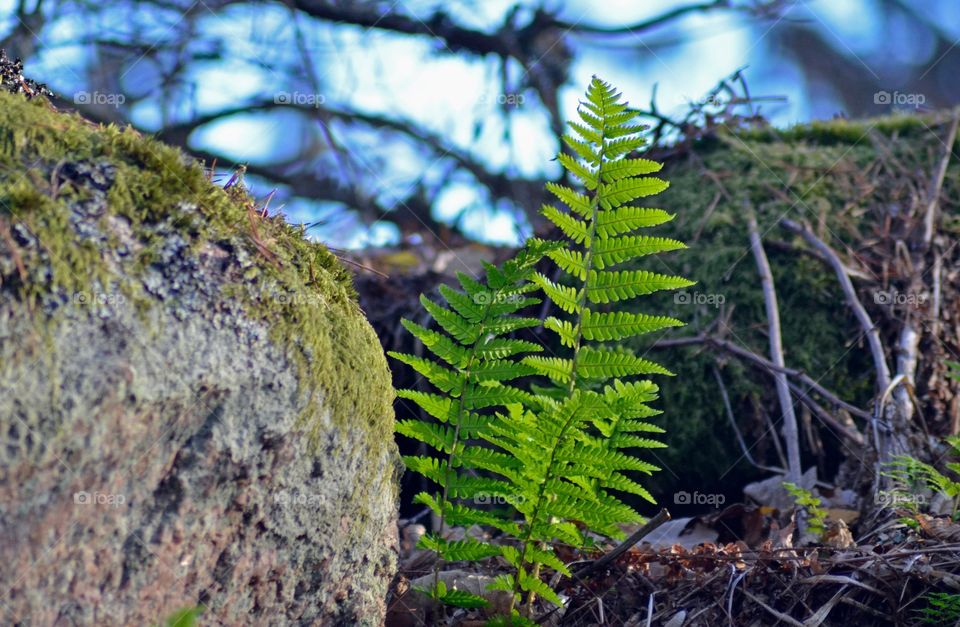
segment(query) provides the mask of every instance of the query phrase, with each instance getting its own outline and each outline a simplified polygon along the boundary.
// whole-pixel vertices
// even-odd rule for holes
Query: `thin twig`
[[[842,423],[828,412],[811,398],[800,386],[792,382],[788,382],[790,388],[800,399],[821,421],[858,446],[863,446],[864,442],[864,436],[856,429]]]
[[[599,571],[612,563],[646,536],[672,518],[666,509],[661,509],[659,513],[615,548],[597,560],[590,562],[583,562],[584,567],[576,569],[575,576],[580,579],[586,578],[592,573]]]
[[[818,237],[807,227],[789,219],[783,219],[780,224],[788,230],[799,235],[811,246],[820,252],[834,271],[840,284],[848,305],[853,312],[866,336],[873,360],[876,373],[876,386],[878,391],[884,390],[889,384],[891,375],[885,356],[885,351],[877,328],[859,299],[844,265],[835,251]]]
[[[743,594],[765,609],[768,612],[779,620],[795,627],[805,627],[804,624],[798,621],[790,616],[779,611],[773,608],[751,593],[745,588]]]
[[[778,303],[771,269],[762,244],[756,219],[752,206],[747,201],[745,205],[751,248],[761,280],[769,331],[770,360],[780,368],[786,367],[783,354]],[[788,481],[798,485],[802,474],[797,423],[787,379],[782,372],[773,374],[783,420],[783,434],[787,449]]]
[[[843,400],[825,388],[801,370],[778,366],[767,359],[749,350],[723,339],[705,335],[699,335],[690,337],[661,340],[653,344],[652,348],[670,348],[705,344],[747,360],[763,368],[772,373],[782,373],[790,377],[795,377],[809,388],[815,391],[833,404],[846,410],[851,414],[866,420],[872,419],[870,413]]]
[[[947,169],[950,161],[960,122],[960,109],[955,109],[953,117],[945,143],[945,149],[937,168],[931,187],[924,219],[923,242],[927,248],[932,243],[936,218],[939,206],[939,200]]]

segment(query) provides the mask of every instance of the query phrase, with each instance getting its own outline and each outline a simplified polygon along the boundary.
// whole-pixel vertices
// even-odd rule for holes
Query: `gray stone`
[[[6,112],[27,116],[35,108],[41,130],[52,118],[71,127],[63,143],[89,137],[74,162],[52,159],[56,146],[14,142],[24,153],[0,153],[0,623],[31,625],[151,625],[184,608],[202,606],[202,624],[381,624],[387,587],[395,572],[398,457],[392,438],[392,390],[383,353],[336,266],[325,261],[327,253],[270,217],[261,220],[253,237],[246,231],[248,199],[211,187],[199,198],[196,167],[146,139],[135,149],[160,153],[173,178],[188,179],[195,189],[172,205],[168,216],[152,215],[137,203],[118,203],[115,186],[130,186],[141,164],[118,148],[96,152],[118,136],[96,137],[101,131],[17,97],[0,94],[0,135],[13,123]],[[52,200],[41,209],[16,199],[28,163],[44,183],[59,175],[73,193],[65,198],[37,182],[36,192]],[[141,174],[155,184],[149,168]]]

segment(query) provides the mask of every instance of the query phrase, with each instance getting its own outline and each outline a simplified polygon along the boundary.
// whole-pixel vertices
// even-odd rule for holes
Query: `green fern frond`
[[[557,243],[533,239],[516,257],[499,268],[486,263],[486,282],[463,274],[457,275],[462,291],[443,284],[438,290],[449,308],[421,295],[421,303],[440,328],[434,330],[408,320],[403,321],[404,327],[421,342],[426,351],[446,364],[442,365],[427,357],[390,352],[392,357],[410,366],[437,389],[439,393],[402,389],[397,395],[414,402],[437,421],[399,420],[396,424],[397,433],[418,440],[445,457],[443,461],[430,455],[404,457],[408,469],[422,475],[437,485],[437,494],[422,493],[416,498],[440,515],[440,528],[432,544],[438,555],[434,575],[433,593],[442,602],[468,607],[473,606],[475,599],[452,591],[448,593],[440,589],[439,571],[441,560],[477,559],[492,549],[478,544],[442,544],[444,525],[486,525],[514,535],[519,530],[513,521],[473,505],[452,501],[486,494],[504,494],[511,484],[497,479],[468,476],[457,469],[470,469],[462,456],[466,441],[482,432],[488,420],[481,411],[513,403],[537,404],[530,393],[503,383],[536,372],[519,361],[521,356],[543,350],[535,343],[503,336],[516,330],[538,325],[538,320],[514,315],[524,308],[541,301],[526,295],[537,287],[528,282],[538,261],[548,252],[557,248]]]
[[[412,390],[397,390],[397,396],[414,402],[429,415],[444,423],[456,418],[454,407],[453,399],[437,394]]]
[[[464,345],[472,344],[478,340],[480,334],[480,330],[476,323],[472,323],[457,313],[434,302],[425,296],[421,295],[420,300],[421,304],[445,332]]]
[[[628,474],[654,472],[659,468],[627,452],[662,447],[662,442],[635,434],[663,431],[643,420],[659,413],[646,404],[656,399],[657,388],[652,383],[620,380],[634,375],[671,374],[668,370],[623,348],[604,348],[602,344],[683,324],[674,318],[622,311],[597,311],[587,305],[621,304],[654,292],[688,287],[693,283],[681,277],[658,274],[640,269],[605,270],[646,256],[685,248],[683,242],[636,233],[672,219],[664,210],[631,206],[630,202],[662,192],[670,184],[649,174],[661,171],[660,163],[630,154],[645,145],[634,113],[611,85],[594,78],[578,111],[580,121],[568,123],[573,133],[563,139],[570,151],[557,156],[570,178],[582,183],[582,191],[554,183],[547,188],[565,207],[566,213],[554,205],[545,205],[541,214],[562,233],[564,246],[548,252],[547,256],[563,274],[559,282],[539,273],[531,278],[557,312],[544,320],[544,327],[557,335],[568,356],[526,355],[521,362],[552,383],[550,388],[535,388],[541,407],[531,410],[511,408],[508,416],[499,414],[483,437],[521,462],[521,468],[510,468],[517,493],[529,495],[534,485],[535,501],[518,508],[524,517],[513,590],[552,599],[552,591],[544,590],[538,569],[547,563],[539,552],[554,541],[576,542],[583,539],[576,534],[564,533],[556,525],[578,520],[594,532],[618,536],[620,523],[641,521],[640,515],[612,494],[619,491],[653,501],[648,491]]]
[[[621,311],[596,313],[590,309],[584,309],[582,314],[581,331],[583,338],[587,340],[602,341],[619,340],[624,338],[648,333],[670,327],[683,326],[682,322],[673,318],[661,316],[652,316]]]
[[[600,270],[627,261],[652,254],[687,248],[683,243],[669,238],[641,236],[622,236],[598,239],[595,247],[593,260],[596,269]]]
[[[604,304],[626,300],[660,291],[680,289],[694,285],[694,282],[681,277],[658,274],[643,270],[627,271],[593,271],[589,274],[589,283],[588,300],[592,303]]]
[[[576,191],[566,186],[558,184],[552,182],[548,182],[545,187],[549,191],[559,200],[567,206],[571,210],[583,218],[590,218],[592,212],[591,201],[586,195]]]
[[[476,561],[499,555],[501,550],[495,545],[470,538],[466,538],[462,540],[447,540],[433,534],[423,534],[418,543],[418,548],[434,551],[444,559],[448,561]]]
[[[551,252],[548,256],[552,260],[565,272],[582,281],[587,277],[587,267],[583,255],[580,251],[565,249],[559,249]]]
[[[674,219],[674,215],[663,210],[630,206],[622,206],[614,210],[598,212],[596,223],[597,232],[600,237],[605,238],[631,232],[639,228],[654,227]]]
[[[571,322],[567,320],[562,320],[551,316],[544,321],[544,328],[555,332],[559,337],[563,346],[573,348],[576,342],[576,330]]]
[[[646,359],[638,357],[632,353],[621,350],[609,350],[585,346],[579,350],[578,368],[580,376],[585,380],[598,381],[606,381],[613,378],[638,375],[659,374],[673,377],[673,373],[656,363]]]
[[[491,588],[511,592],[513,600],[525,596],[527,617],[536,597],[559,605],[560,598],[541,577],[542,568],[570,574],[553,547],[559,542],[578,549],[587,545],[589,533],[622,538],[621,524],[642,522],[644,518],[621,498],[627,495],[653,503],[650,493],[636,478],[660,470],[637,453],[665,446],[655,436],[664,430],[647,420],[660,413],[648,404],[656,400],[659,388],[648,380],[631,378],[653,374],[672,375],[667,369],[619,345],[622,339],[681,325],[675,318],[637,313],[619,307],[651,293],[688,287],[692,281],[633,267],[609,268],[685,247],[681,241],[640,233],[674,218],[661,209],[634,206],[629,203],[664,191],[669,184],[656,176],[662,165],[634,153],[646,144],[637,116],[612,86],[594,77],[578,110],[579,120],[569,122],[558,159],[572,185],[548,182],[546,189],[559,202],[542,206],[541,213],[558,231],[558,240],[531,239],[515,258],[500,267],[485,263],[486,279],[458,275],[461,290],[446,286],[439,289],[446,306],[422,296],[421,303],[440,328],[403,323],[432,356],[392,355],[418,371],[438,391],[400,391],[400,397],[412,401],[437,422],[398,421],[396,431],[422,442],[445,457],[441,460],[427,455],[405,457],[408,467],[438,485],[437,493],[421,492],[415,499],[441,517],[440,532],[423,537],[422,546],[436,552],[440,561],[478,560],[498,556],[513,568],[511,574],[498,577]],[[495,546],[471,539],[456,541],[443,539],[443,524],[487,526],[511,536],[516,542]],[[540,324],[559,338],[560,355],[543,354],[540,346],[507,334]],[[543,321],[520,316],[521,310],[540,301],[531,294],[541,292],[552,311]],[[432,595],[443,602],[471,603],[476,599],[455,597],[440,585],[436,569]],[[510,506],[490,509],[477,506],[481,495]],[[512,608],[503,623],[523,624],[527,619]],[[548,260],[559,272],[533,270],[541,259]]]
[[[439,390],[446,393],[452,393],[459,388],[464,380],[463,373],[452,371],[428,359],[418,356],[394,352],[387,352],[389,356],[410,366],[425,378]]]
[[[581,291],[575,288],[562,286],[555,283],[543,275],[538,273],[533,276],[532,281],[541,288],[553,303],[568,313],[572,313],[576,312],[581,300]]]

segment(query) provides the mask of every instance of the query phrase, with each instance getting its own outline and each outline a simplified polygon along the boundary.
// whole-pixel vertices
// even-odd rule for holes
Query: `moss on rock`
[[[169,254],[170,231],[175,228],[187,249],[195,252],[212,243],[225,248],[238,260],[237,275],[223,296],[242,305],[250,319],[268,324],[273,340],[286,347],[302,371],[303,394],[321,393],[336,425],[367,429],[369,446],[376,451],[392,444],[392,389],[386,363],[376,337],[356,303],[350,275],[324,246],[306,239],[301,228],[286,223],[281,216],[263,218],[239,182],[226,189],[213,184],[203,167],[176,150],[126,128],[96,126],[77,116],[56,112],[44,101],[0,92],[0,231],[12,253],[0,266],[1,286],[51,316],[70,300],[97,293],[112,284],[144,307],[151,300],[177,301],[176,287],[151,282],[151,268]],[[326,418],[319,414],[320,403],[309,403],[303,416],[314,439]],[[122,252],[112,260],[103,254],[104,247]],[[98,228],[89,227],[91,216]],[[121,243],[117,230],[126,234]]]
[[[399,458],[393,438],[393,391],[387,364],[376,336],[356,302],[350,276],[329,251],[280,217],[265,217],[237,178],[221,188],[199,164],[175,150],[127,129],[98,126],[52,109],[43,99],[0,91],[0,560],[21,569],[0,571],[0,588],[11,591],[0,613],[2,623],[152,624],[180,608],[201,604],[206,618],[220,624],[382,624],[388,584],[394,576]]]

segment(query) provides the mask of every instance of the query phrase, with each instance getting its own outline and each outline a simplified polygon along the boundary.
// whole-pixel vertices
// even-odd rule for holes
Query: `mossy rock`
[[[0,569],[3,623],[154,624],[183,607],[204,606],[204,620],[223,624],[312,623],[376,624],[382,621],[387,586],[395,571],[394,544],[399,460],[393,438],[393,394],[388,367],[378,341],[357,304],[350,277],[331,253],[279,217],[264,217],[237,180],[221,186],[198,164],[177,151],[122,127],[100,127],[54,110],[44,100],[0,92],[0,438],[0,561],[17,567]]]

